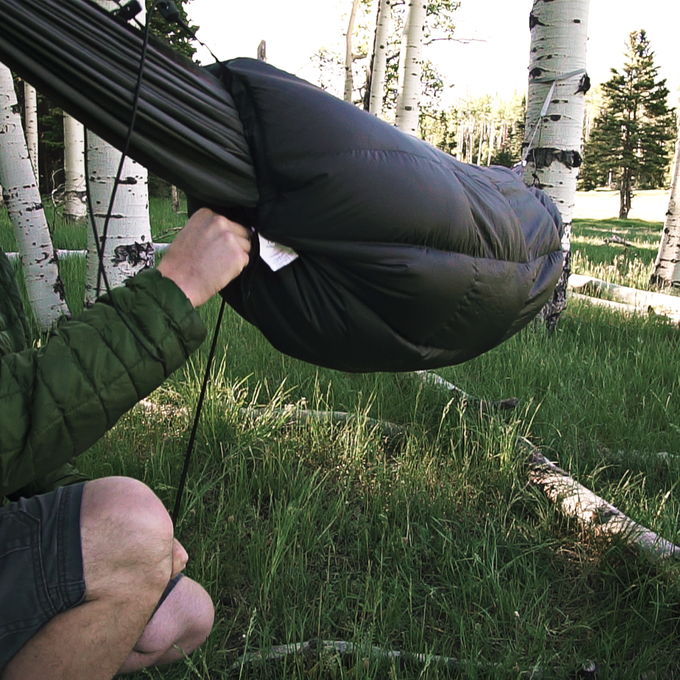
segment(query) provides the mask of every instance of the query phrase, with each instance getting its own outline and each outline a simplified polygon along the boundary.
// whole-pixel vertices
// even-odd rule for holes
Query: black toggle
[[[130,0],[126,4],[113,11],[112,14],[126,22],[128,22],[139,14],[143,10],[138,0]]]
[[[180,19],[180,14],[178,8],[172,0],[157,0],[154,6],[156,7],[168,23],[177,23]]]

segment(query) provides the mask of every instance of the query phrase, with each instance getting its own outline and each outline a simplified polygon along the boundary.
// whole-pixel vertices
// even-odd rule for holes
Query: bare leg
[[[136,480],[118,477],[95,480],[86,484],[83,494],[81,514],[81,536],[87,600],[81,605],[55,617],[38,632],[7,665],[1,680],[109,680],[122,665],[139,639],[172,573],[173,559],[173,531],[171,519],[160,501],[149,488]]]
[[[129,656],[118,672],[121,674],[134,672],[153,665],[162,665],[176,661],[195,650],[204,642],[211,630],[214,617],[214,610],[210,596],[199,584],[184,576],[171,592],[151,620]]]

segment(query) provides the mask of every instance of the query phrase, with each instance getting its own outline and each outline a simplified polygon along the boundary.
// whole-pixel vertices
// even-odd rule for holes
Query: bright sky
[[[316,76],[309,63],[310,57],[322,47],[344,54],[344,33],[351,0],[251,0],[244,2],[221,0],[191,0],[187,8],[192,21],[200,26],[199,37],[222,59],[240,56],[255,56],[259,40],[266,39],[268,61],[278,67],[311,80]],[[475,39],[468,42],[436,43],[428,47],[426,54],[446,76],[448,84],[453,85],[452,96],[491,94],[511,95],[514,90],[525,91],[530,41],[528,21],[532,0],[463,0],[457,14],[457,36],[461,39]],[[631,31],[642,28],[647,31],[659,65],[675,102],[680,94],[680,51],[678,47],[677,29],[680,24],[680,1],[672,0],[591,0],[589,18],[588,71],[594,85],[609,79],[611,67],[621,68],[623,62],[624,42]],[[211,61],[200,52],[203,61]]]

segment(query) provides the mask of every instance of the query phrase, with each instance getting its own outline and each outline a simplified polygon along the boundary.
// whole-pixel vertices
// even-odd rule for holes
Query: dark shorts
[[[0,672],[9,661],[43,625],[56,616],[84,602],[86,591],[83,570],[80,530],[81,505],[84,483],[60,488],[53,492],[18,501],[0,508]],[[158,609],[183,575],[180,573],[169,582],[156,608]]]
[[[80,604],[85,599],[85,587],[80,536],[80,512],[84,483],[60,488],[53,492],[18,501],[0,508],[0,671],[8,662],[44,624],[59,614]]]

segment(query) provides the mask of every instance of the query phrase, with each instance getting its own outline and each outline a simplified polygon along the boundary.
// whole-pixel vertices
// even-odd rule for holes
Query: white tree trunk
[[[359,0],[353,0],[352,7],[350,14],[346,36],[345,74],[344,95],[344,100],[351,103],[352,101],[353,89],[353,54],[352,43],[354,27]]]
[[[180,193],[178,187],[172,184],[171,189],[171,198],[172,208],[175,213],[179,213],[181,205],[180,197]]]
[[[119,286],[140,271],[154,265],[154,249],[150,231],[148,185],[148,174],[145,168],[129,158],[125,160],[107,230],[103,253],[103,262],[110,287]],[[88,185],[94,220],[101,248],[105,225],[115,178],[121,157],[121,153],[92,133],[88,131]],[[105,289],[103,280],[99,274],[99,261],[93,235],[91,231],[88,238],[87,275],[85,298],[87,304],[91,304]]]
[[[393,0],[380,0],[376,22],[376,30],[371,71],[369,101],[369,112],[377,116],[382,112],[383,95],[386,71],[387,42],[389,35]]]
[[[69,315],[64,300],[63,286],[59,276],[56,254],[45,217],[33,167],[30,160],[20,116],[17,110],[17,101],[11,72],[5,66],[0,64],[0,182],[3,187],[3,194],[18,244],[29,298],[36,319],[41,328],[46,330],[63,315]]]
[[[85,133],[83,125],[64,112],[63,124],[64,134],[64,163],[65,183],[64,216],[71,220],[80,220],[86,217],[87,213],[84,141],[85,143]]]
[[[535,0],[530,16],[531,39],[529,77],[524,149],[524,157],[526,161],[525,182],[529,185],[538,185],[551,197],[560,212],[564,226],[562,246],[566,253],[565,270],[552,299],[541,312],[547,327],[553,328],[566,304],[566,284],[570,268],[570,236],[578,170],[580,164],[585,103],[585,92],[588,88],[586,69],[586,53],[589,0]]]
[[[148,180],[148,171],[133,160],[126,159],[123,168],[106,234],[103,256],[103,264],[110,286],[116,286],[145,268],[152,267],[154,263],[154,250],[151,235],[149,215]],[[101,247],[104,234],[104,228],[121,154],[94,134],[88,132],[88,189],[91,194],[92,211]],[[88,269],[85,296],[86,304],[92,304],[98,295],[104,291],[104,282],[99,273],[99,263],[93,235],[90,235],[88,245]],[[96,0],[97,4],[108,10],[117,8],[117,4],[111,0]]]
[[[480,134],[478,152],[477,161],[477,165],[480,166],[482,165],[482,160],[483,144],[485,133],[485,124],[483,120],[480,124]]]
[[[402,76],[398,93],[395,125],[403,131],[418,136],[419,107],[421,88],[423,36],[427,5],[423,0],[409,0],[404,36],[406,42],[405,49],[402,50],[403,62],[400,66]]]
[[[29,155],[34,171],[35,177],[39,179],[38,146],[39,135],[38,128],[37,101],[37,93],[34,87],[24,81],[24,95],[25,129],[26,141]]]
[[[487,161],[487,166],[490,166],[494,150],[494,146],[496,135],[495,124],[493,120],[489,124],[489,143]]]
[[[662,237],[653,272],[650,282],[655,285],[680,286],[680,119],[679,117],[678,137],[676,143],[670,194]]]
[[[267,63],[266,46],[266,40],[261,40],[258,46],[257,51],[257,60]]]

